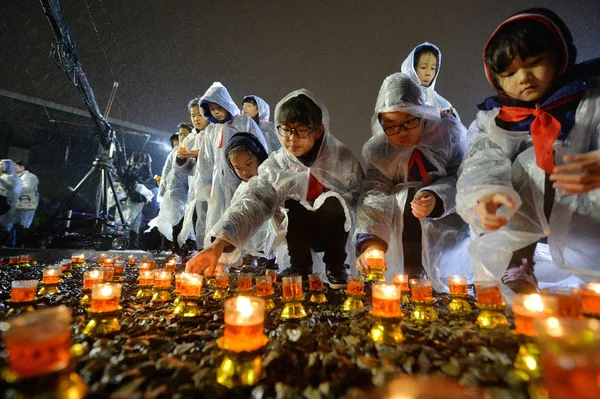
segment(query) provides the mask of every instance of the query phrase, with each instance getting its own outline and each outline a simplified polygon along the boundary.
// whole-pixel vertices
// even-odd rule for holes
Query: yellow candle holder
[[[241,386],[255,386],[262,377],[262,360],[259,352],[260,349],[249,352],[235,352],[224,349],[224,357],[217,371],[217,375],[216,379],[218,383],[230,389]],[[222,339],[217,341],[219,347],[223,349]],[[265,346],[268,339],[265,335]]]
[[[369,273],[367,274],[366,279],[367,281],[376,282],[384,282],[386,281],[385,277],[383,273],[383,269],[370,267],[369,269]]]
[[[35,306],[37,303],[37,298],[36,300],[24,302],[17,302],[9,300],[5,301],[9,306],[9,310],[7,311],[6,318],[10,317],[17,316],[23,313],[35,312]]]
[[[211,297],[213,300],[220,301],[227,299],[229,295],[229,287],[215,287],[213,295]]]
[[[284,307],[281,313],[280,318],[285,320],[290,319],[298,319],[302,318],[307,317],[307,314],[302,303],[306,297],[303,294],[301,297],[297,297],[291,298],[282,297],[282,301],[284,302]]]
[[[172,296],[170,292],[170,287],[154,287],[153,289],[153,293],[151,298],[151,302],[154,304],[161,304],[167,302],[169,302],[173,300]]]
[[[136,300],[144,300],[150,298],[152,298],[154,293],[153,289],[154,288],[150,285],[146,286],[139,286],[139,290],[137,291],[136,296],[135,295]]]
[[[411,304],[410,299],[410,290],[401,290],[401,306],[406,307]]]
[[[509,324],[507,317],[505,315],[505,309],[506,305],[504,302],[500,305],[483,305],[476,302],[476,307],[481,311],[477,318],[476,322],[479,328],[484,329],[493,329],[504,326],[508,326]]]
[[[179,300],[173,311],[173,315],[180,317],[189,318],[197,317],[202,313],[200,307],[199,309],[198,303],[200,300],[200,296],[182,296],[178,297]]]
[[[343,310],[348,312],[349,311],[353,311],[360,310],[364,308],[364,303],[363,305],[362,299],[365,295],[364,293],[360,294],[351,293],[347,291],[346,290],[347,295],[348,295],[342,307]]]
[[[385,277],[383,273],[385,270],[385,263],[384,252],[378,249],[369,249],[365,255],[366,262],[369,269],[369,272],[366,278],[367,281],[376,282],[384,282],[386,281]]]
[[[522,382],[537,382],[541,377],[541,370],[540,366],[541,362],[540,349],[536,340],[522,336],[521,339],[521,344],[517,355],[513,364],[515,377]]]
[[[60,291],[58,287],[59,283],[55,283],[51,284],[45,283],[40,283],[41,288],[39,290],[37,294],[39,296],[43,296],[56,294],[60,293]]]
[[[450,294],[448,295],[451,300],[448,306],[451,313],[462,315],[467,314],[472,312],[472,308],[467,300],[471,296],[460,294]]]
[[[0,376],[8,385],[6,388],[6,397],[17,398],[33,398],[44,397],[78,399],[82,399],[86,397],[89,391],[88,387],[79,375],[75,372],[69,371],[56,373],[48,376],[43,376],[27,379],[21,379],[17,376],[8,368],[5,368],[0,371]]]
[[[265,302],[265,311],[270,311],[274,309],[275,309],[275,304],[273,300],[273,294],[269,294],[271,295],[258,295],[258,297],[262,298]]]
[[[400,322],[401,318],[397,317],[386,318],[382,317],[370,316],[376,321],[370,332],[370,338],[374,343],[382,345],[394,345],[403,343],[405,339],[400,326]]]
[[[79,303],[82,306],[86,307],[90,305],[91,303],[91,292],[92,292],[91,288],[89,289],[82,289],[83,296],[82,297]]]
[[[324,294],[324,290],[311,290],[311,295],[309,299],[310,304],[311,303],[315,303],[320,304],[327,303],[327,299],[325,295]]]
[[[23,255],[19,257],[19,267],[30,267],[31,265],[29,259],[29,255]]]
[[[81,268],[85,266],[85,257],[82,255],[78,255],[80,256],[72,256],[71,259],[71,266],[74,268]]]
[[[107,312],[94,312],[88,311],[88,315],[90,319],[83,331],[83,335],[90,336],[108,335],[120,331],[121,327],[119,320],[119,318],[121,311],[121,307],[119,306],[118,310]]]
[[[435,300],[425,301],[410,300],[413,306],[413,310],[411,314],[411,320],[418,322],[430,322],[438,320],[438,315],[434,308]]]

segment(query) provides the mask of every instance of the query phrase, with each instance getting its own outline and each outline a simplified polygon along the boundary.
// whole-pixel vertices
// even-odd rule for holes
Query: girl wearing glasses
[[[364,273],[369,273],[363,255],[370,249],[384,250],[388,268],[385,274],[389,280],[396,273],[407,273],[411,277],[419,277],[423,267],[437,291],[447,291],[445,276],[454,274],[471,276],[472,272],[466,248],[469,236],[469,228],[455,212],[456,174],[464,153],[466,129],[453,117],[441,116],[437,108],[428,105],[419,87],[406,74],[396,73],[386,78],[381,86],[372,119],[372,136],[364,146],[362,153],[367,169],[357,214],[356,237],[356,249],[361,255],[357,261],[357,268]]]

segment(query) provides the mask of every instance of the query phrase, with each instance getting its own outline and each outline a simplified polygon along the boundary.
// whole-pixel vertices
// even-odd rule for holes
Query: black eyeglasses
[[[393,136],[399,134],[402,130],[407,131],[414,129],[419,126],[422,119],[423,118],[417,117],[416,117],[412,119],[403,124],[399,125],[391,126],[383,129],[386,135],[389,136]]]
[[[301,125],[295,128],[292,128],[286,125],[277,125],[278,133],[283,137],[289,137],[294,133],[300,138],[305,138],[319,125],[310,127]]]

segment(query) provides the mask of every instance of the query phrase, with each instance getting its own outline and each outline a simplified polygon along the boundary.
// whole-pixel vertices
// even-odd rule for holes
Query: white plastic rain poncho
[[[120,182],[116,182],[115,185],[116,196],[120,203],[124,219],[128,226],[130,231],[137,233],[139,231],[141,224],[142,212],[145,204],[151,202],[154,196],[153,192],[143,185],[139,183],[135,183],[135,192],[139,194],[143,200],[143,202],[134,201],[128,197],[127,193]],[[108,206],[111,208],[116,205],[114,200],[114,196],[111,189],[109,189],[108,198]],[[116,207],[115,207],[114,212],[115,216],[115,220],[120,221]]]
[[[330,197],[336,197],[344,208],[346,216],[345,230],[350,232],[354,225],[355,211],[363,175],[362,167],[352,151],[333,136],[329,129],[330,118],[326,107],[308,90],[302,89],[290,93],[278,103],[275,112],[275,118],[277,122],[280,106],[288,100],[301,94],[308,96],[320,107],[323,116],[324,136],[315,161],[308,168],[295,157],[282,148],[272,153],[266,161],[259,167],[258,174],[247,183],[247,187],[210,231],[211,236],[224,239],[237,248],[243,248],[265,221],[269,220],[288,198],[301,202],[308,209],[317,209]],[[311,174],[330,191],[321,194],[311,206],[306,200]],[[323,262],[313,265],[315,271],[326,271]],[[349,254],[349,263],[354,264],[353,249]],[[318,259],[313,255],[313,261]]]
[[[200,107],[202,115],[213,124],[207,127],[199,150],[194,185],[196,192],[195,200],[207,201],[205,228],[202,232],[209,232],[229,206],[236,189],[240,183],[239,179],[229,168],[224,152],[229,140],[235,133],[246,132],[256,136],[264,147],[267,148],[263,134],[255,122],[249,117],[242,115],[225,87],[220,82],[215,82],[201,98]],[[224,123],[213,118],[208,107],[209,103],[217,104],[226,110],[231,116]],[[204,239],[204,247],[210,243],[210,236],[206,235]],[[186,208],[186,220],[188,220],[188,210]],[[192,216],[190,213],[189,220]]]
[[[2,159],[1,161],[3,167],[3,171],[0,175],[0,195],[5,197],[11,208],[5,213],[0,216],[0,226],[7,230],[11,229],[13,224],[19,222],[19,216],[16,210],[17,202],[22,190],[22,183],[15,171],[15,165],[13,161],[8,159]]]
[[[424,42],[413,49],[407,58],[403,62],[401,66],[401,72],[409,76],[412,81],[418,85],[422,89],[426,96],[428,105],[432,105],[438,107],[442,111],[452,111],[451,114],[455,116],[460,121],[459,115],[457,111],[448,100],[447,100],[435,91],[435,85],[441,68],[442,54],[438,47],[428,42]],[[420,84],[420,80],[415,69],[415,63],[419,61],[415,59],[415,53],[424,46],[432,47],[437,50],[437,69],[434,77],[429,86],[424,86]]]
[[[273,152],[281,148],[281,144],[279,140],[277,130],[275,124],[269,121],[270,115],[270,108],[267,102],[260,97],[253,95],[244,96],[244,101],[249,98],[256,100],[258,111],[258,124],[263,134],[268,147],[267,149],[269,153]]]
[[[379,92],[372,121],[372,138],[365,143],[362,154],[367,170],[363,185],[363,193],[359,202],[356,230],[357,238],[375,236],[389,245],[385,256],[388,269],[384,274],[390,282],[394,274],[403,272],[404,259],[402,238],[404,222],[403,217],[406,207],[410,206],[409,189],[414,188],[416,193],[426,190],[434,192],[443,202],[444,208],[443,214],[437,218],[428,217],[420,220],[422,235],[422,264],[436,291],[447,291],[447,275],[466,275],[472,282],[473,274],[466,248],[469,240],[469,228],[455,212],[456,174],[466,146],[465,129],[455,118],[447,116],[441,117],[436,107],[426,105],[422,93],[414,83],[404,74],[396,73],[385,79]],[[409,147],[399,147],[389,142],[379,121],[379,113],[401,111],[423,118],[426,122],[423,133],[416,145]],[[422,181],[409,181],[408,164],[412,154],[417,149],[437,170],[428,173],[432,183],[428,185]]]
[[[25,228],[29,228],[33,221],[39,199],[39,195],[38,190],[39,180],[36,175],[27,170],[25,170],[18,174],[18,175],[22,183],[22,191],[19,197],[19,200],[16,207],[17,208],[18,218],[16,222]]]

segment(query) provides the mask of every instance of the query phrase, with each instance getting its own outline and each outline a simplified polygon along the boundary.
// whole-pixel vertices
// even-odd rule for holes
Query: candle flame
[[[598,283],[589,283],[589,286],[591,290],[599,294],[600,294],[600,284]]]
[[[394,276],[394,282],[407,282],[408,280],[408,276],[405,274],[397,274],[395,275]]]
[[[386,297],[395,297],[397,288],[395,286],[391,285],[382,285],[381,287],[381,291],[384,295]]]
[[[148,278],[152,276],[152,272],[150,271],[142,271],[142,276],[146,278]]]
[[[56,270],[54,269],[48,269],[47,272],[48,275],[54,275],[56,272]]]
[[[384,253],[382,250],[376,249],[371,249],[367,251],[366,257],[373,258],[378,258],[380,259],[384,257]]]
[[[558,318],[552,317],[551,317],[546,320],[546,324],[548,328],[547,332],[549,336],[555,337],[559,337],[565,334],[564,333],[564,332],[560,322]]]
[[[453,276],[449,276],[449,281],[453,282],[454,283],[460,283],[464,282],[465,279],[461,276],[455,275]]]
[[[99,272],[98,270],[94,270],[90,272],[89,276],[92,278],[98,278],[99,276]]]
[[[543,311],[545,307],[541,297],[539,294],[532,294],[526,296],[523,302],[524,307],[528,310],[539,312]]]
[[[239,312],[241,317],[247,318],[251,316],[253,312],[254,309],[251,301],[249,297],[239,296],[236,302],[236,310]]]
[[[103,286],[100,292],[100,295],[103,296],[107,297],[112,295],[113,293],[113,291],[112,286],[108,285],[104,285],[106,286]]]

